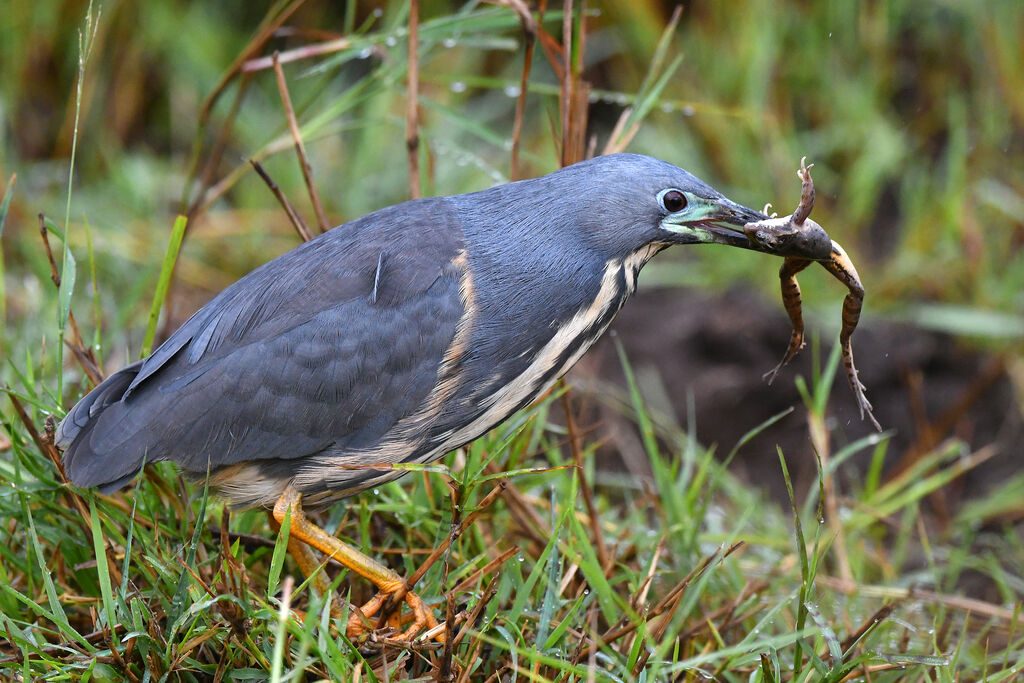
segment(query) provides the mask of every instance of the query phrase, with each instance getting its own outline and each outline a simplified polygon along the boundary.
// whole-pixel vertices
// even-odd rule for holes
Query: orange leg
[[[290,485],[275,504],[273,515],[278,524],[283,525],[286,514],[290,508],[289,548],[303,572],[311,571],[320,565],[315,560],[309,561],[312,555],[307,546],[315,548],[333,558],[355,573],[371,581],[379,590],[377,595],[350,617],[347,627],[347,634],[351,640],[359,640],[368,629],[368,619],[376,614],[389,598],[406,603],[412,611],[412,624],[399,638],[410,641],[422,630],[434,628],[437,624],[435,617],[416,594],[409,590],[403,578],[393,571],[368,556],[335,538],[308,520],[302,511],[299,492]],[[387,621],[390,626],[399,627],[404,621],[396,615]],[[294,548],[303,544],[303,549],[296,553]],[[327,590],[317,583],[317,590]],[[321,573],[324,585],[328,579]]]
[[[326,572],[322,570],[321,563],[309,546],[290,534],[288,541],[288,551],[296,562],[303,575],[308,578],[312,577],[313,589],[320,595],[330,600],[330,580]],[[340,619],[341,613],[340,607],[332,600],[330,606],[332,617]],[[271,526],[278,532],[281,527],[274,514],[270,513]]]

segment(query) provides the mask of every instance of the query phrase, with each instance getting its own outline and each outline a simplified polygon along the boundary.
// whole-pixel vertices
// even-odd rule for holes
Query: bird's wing
[[[146,462],[169,459],[198,472],[244,461],[303,457],[330,447],[345,449],[371,446],[400,419],[414,412],[436,383],[441,362],[464,310],[459,290],[464,274],[460,265],[461,232],[445,200],[426,200],[387,209],[341,227],[286,254],[245,276],[198,312],[147,359],[116,374],[80,402],[59,427],[59,440],[66,445],[65,466],[75,484],[120,486]]]

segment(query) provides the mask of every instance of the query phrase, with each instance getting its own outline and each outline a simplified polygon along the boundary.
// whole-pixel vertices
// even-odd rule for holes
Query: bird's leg
[[[792,324],[792,330],[789,345],[783,358],[775,368],[763,376],[770,386],[778,373],[796,354],[804,345],[804,323],[802,317],[802,305],[801,292],[796,275],[814,261],[795,257],[791,257],[784,260],[779,273],[783,303]]]
[[[854,362],[851,337],[858,323],[863,303],[864,289],[853,263],[840,245],[834,241],[832,243],[833,251],[831,260],[822,262],[822,266],[847,286],[849,292],[844,299],[840,340],[843,361],[849,383],[856,397],[862,421],[866,415],[876,429],[881,432],[881,427],[873,414],[873,409],[865,394],[866,389],[860,380]]]
[[[341,610],[334,600],[331,592],[330,579],[322,568],[322,564],[309,546],[297,538],[289,534],[287,549],[297,563],[302,574],[307,578],[311,578],[315,592],[326,599],[330,601],[331,617],[336,618],[341,618]],[[278,532],[281,527],[273,512],[268,511],[272,527]]]
[[[308,520],[301,508],[301,495],[293,486],[288,486],[275,504],[273,514],[276,521],[283,525],[285,516],[290,508],[289,550],[293,539],[317,549],[336,560],[353,572],[373,582],[379,590],[377,595],[350,617],[347,627],[347,634],[351,640],[359,640],[368,629],[366,625],[367,618],[376,614],[389,598],[407,603],[413,614],[413,623],[399,638],[410,641],[424,628],[431,629],[437,625],[436,619],[416,594],[409,590],[403,578],[393,571],[354,548],[345,544]],[[389,620],[391,625],[401,625],[401,618]],[[296,555],[296,560],[302,569],[304,563]]]

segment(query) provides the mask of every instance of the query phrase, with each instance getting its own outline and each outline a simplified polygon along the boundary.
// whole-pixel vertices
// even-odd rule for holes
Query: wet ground
[[[789,340],[789,323],[780,302],[766,302],[761,294],[738,290],[715,296],[699,290],[642,290],[623,308],[612,328],[625,350],[652,412],[671,414],[679,425],[688,426],[688,400],[692,404],[697,440],[704,445],[716,444],[724,456],[747,430],[793,405],[795,410],[740,449],[731,471],[767,487],[776,499],[786,496],[775,444],[780,445],[799,483],[808,484],[816,477],[813,452],[807,434],[806,413],[794,381],[796,375],[812,376],[812,351],[810,343],[770,386],[761,377],[779,361]],[[997,455],[944,491],[949,498],[978,496],[1019,471],[1024,424],[1002,361],[959,344],[948,336],[866,318],[852,338],[856,361],[878,420],[893,437],[885,462],[889,473],[948,437],[961,438],[974,449],[996,443]],[[646,459],[632,423],[610,397],[623,392],[626,380],[610,334],[583,358],[570,376],[583,407],[583,419],[608,446],[606,453],[621,452],[623,466],[639,474],[646,468]],[[828,415],[834,450],[873,431],[870,423],[861,421],[850,389],[840,367],[829,402]],[[841,476],[860,477],[870,459],[870,449],[856,456]],[[822,356],[833,342],[828,338]]]

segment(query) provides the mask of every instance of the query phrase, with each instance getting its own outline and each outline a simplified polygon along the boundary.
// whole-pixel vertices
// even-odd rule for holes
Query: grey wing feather
[[[430,392],[463,310],[459,292],[461,271],[452,264],[463,243],[458,223],[445,200],[425,200],[389,208],[331,231],[250,273],[201,309],[148,358],[114,374],[76,405],[57,429],[58,444],[66,448],[63,463],[76,485],[115,488],[130,479],[146,461],[173,460],[190,471],[201,472],[244,461],[299,458],[329,448],[342,450],[372,445],[402,418],[414,412]]]

